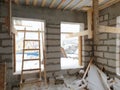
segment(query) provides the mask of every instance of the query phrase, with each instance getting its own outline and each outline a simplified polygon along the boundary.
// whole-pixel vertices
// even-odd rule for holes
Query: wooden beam
[[[24,0],[26,1],[26,5],[29,5],[30,3],[30,1],[28,0]]]
[[[57,0],[52,0],[51,4],[50,4],[49,8],[52,8],[56,1]]]
[[[80,10],[85,11],[87,11],[92,8],[89,6],[83,6]]]
[[[88,26],[88,38],[91,39],[93,37],[92,32],[92,11],[93,11],[91,7],[87,12],[87,20],[88,24],[87,22]]]
[[[78,33],[71,34],[71,37],[75,37],[84,36],[88,35],[89,31],[87,30],[83,31],[82,31]]]
[[[81,0],[70,10],[73,10],[79,6],[83,0]]]
[[[64,10],[68,8],[74,1],[75,0],[71,0],[65,7]]]
[[[34,0],[33,2],[33,6],[36,6],[38,1],[39,0]]]
[[[120,0],[110,0],[104,4],[100,6],[99,5],[99,10],[102,10],[116,3],[120,2]]]
[[[15,4],[19,4],[19,0],[14,0]]]
[[[82,66],[82,36],[79,36],[78,41],[78,53],[79,65]]]
[[[120,28],[115,27],[105,26],[100,25],[99,28],[99,32],[112,33],[117,33],[115,34],[119,33],[120,35]]]
[[[62,0],[58,6],[57,9],[60,9],[62,5],[66,0]]]
[[[42,2],[41,6],[44,7],[46,3],[46,0],[42,0]]]

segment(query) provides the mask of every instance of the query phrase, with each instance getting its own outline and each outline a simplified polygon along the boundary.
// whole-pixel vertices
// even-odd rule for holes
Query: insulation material
[[[120,90],[120,80],[116,78],[115,77],[115,82],[113,86],[113,89],[116,90]]]
[[[87,77],[88,81],[88,89],[91,90],[111,90],[109,89],[108,89],[105,83],[107,79],[105,75],[101,74],[100,75],[100,70],[98,73],[98,69],[95,65],[91,65],[90,68],[90,70],[88,72],[88,79]],[[105,79],[105,81],[102,80]]]

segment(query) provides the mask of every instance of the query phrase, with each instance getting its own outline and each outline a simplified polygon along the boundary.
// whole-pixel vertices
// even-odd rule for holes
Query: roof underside
[[[45,7],[58,9],[67,10],[65,9],[70,10],[77,10],[77,11],[81,10],[81,8],[88,6],[92,6],[92,0],[12,0],[13,3],[20,5],[25,5],[30,6],[28,5],[32,6],[30,5],[37,7]],[[99,0],[99,5],[101,5],[111,0]],[[7,1],[9,0],[4,0]]]

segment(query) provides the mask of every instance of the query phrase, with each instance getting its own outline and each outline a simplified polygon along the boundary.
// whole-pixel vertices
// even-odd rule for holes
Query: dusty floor
[[[55,85],[56,84],[50,84],[47,86],[46,86],[43,84],[40,86],[36,84],[32,85],[34,84],[25,85],[22,90],[77,90],[76,87],[77,87],[76,84],[72,84],[74,83],[72,82],[77,80],[75,76],[68,76],[64,77],[64,83],[63,84],[59,84]],[[80,90],[84,90],[82,89],[77,89]]]

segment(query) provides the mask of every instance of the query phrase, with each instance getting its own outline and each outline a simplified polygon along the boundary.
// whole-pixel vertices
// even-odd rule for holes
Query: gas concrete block
[[[116,45],[116,40],[106,40],[105,42],[104,40],[104,45]]]
[[[2,40],[2,46],[12,46],[12,40]]]
[[[97,62],[99,62],[99,63],[107,65],[107,59],[99,58],[97,58]]]
[[[109,46],[109,52],[116,52],[116,47],[118,50],[120,49],[115,46]]]
[[[107,51],[107,46],[98,46],[97,49],[97,51]]]
[[[95,56],[102,57],[103,57],[103,52],[98,52],[96,51],[94,52]]]
[[[3,48],[4,47],[0,47],[0,54],[11,54],[12,52],[12,48],[11,47],[7,47]]]
[[[53,65],[46,65],[46,71],[59,71],[60,69],[60,64],[57,64]]]
[[[116,55],[117,54],[113,53],[104,52],[104,57],[110,59],[116,59]]]
[[[116,67],[116,60],[109,60],[108,58],[108,65],[112,67]]]
[[[105,34],[101,34],[99,35],[99,39],[107,39],[107,33]]]

